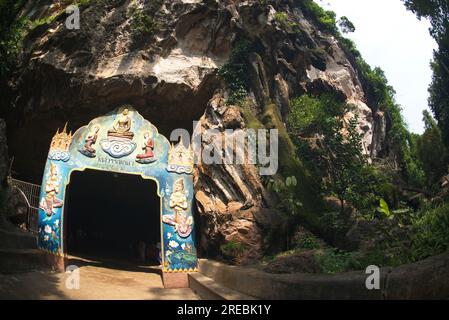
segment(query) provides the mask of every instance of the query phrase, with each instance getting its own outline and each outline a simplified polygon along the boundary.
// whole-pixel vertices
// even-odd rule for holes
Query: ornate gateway
[[[168,287],[187,286],[187,272],[197,271],[197,260],[195,244],[193,240],[194,222],[192,212],[193,188],[193,178],[191,174],[193,167],[193,155],[190,147],[185,147],[182,141],[175,147],[163,136],[159,134],[157,128],[144,118],[133,108],[127,106],[119,108],[104,116],[94,119],[87,125],[77,130],[74,134],[67,133],[66,126],[60,134],[58,130],[51,143],[43,178],[40,199],[38,245],[40,249],[47,251],[54,265],[61,269],[65,266],[67,255],[65,241],[64,221],[67,217],[64,208],[66,189],[73,171],[82,171],[89,169],[141,175],[145,179],[150,179],[156,181],[160,203],[161,243],[161,251],[164,285]]]

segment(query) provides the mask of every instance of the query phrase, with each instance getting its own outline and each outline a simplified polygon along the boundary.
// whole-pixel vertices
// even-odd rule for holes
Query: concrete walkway
[[[159,268],[143,267],[137,266],[133,267],[120,265],[99,263],[91,260],[72,258],[69,263],[80,267],[80,288],[70,290],[65,286],[69,275],[44,271],[36,271],[21,273],[0,274],[0,299],[106,299],[135,299],[140,300],[144,299],[157,300],[165,299],[174,300],[194,300],[198,298],[191,289],[164,289]]]

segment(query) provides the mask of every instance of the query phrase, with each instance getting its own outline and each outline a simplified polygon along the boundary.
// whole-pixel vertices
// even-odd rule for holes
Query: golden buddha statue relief
[[[117,116],[113,124],[112,129],[108,130],[108,137],[120,138],[129,139],[129,140],[133,139],[134,135],[134,134],[131,130],[132,125],[132,121],[129,115],[129,111],[126,107],[121,114]]]

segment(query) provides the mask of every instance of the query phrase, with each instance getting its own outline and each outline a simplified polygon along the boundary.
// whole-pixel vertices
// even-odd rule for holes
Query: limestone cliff
[[[173,128],[183,127],[192,130],[192,121],[200,119],[201,129],[214,128],[222,132],[228,127],[245,132],[251,117],[262,123],[269,107],[274,106],[274,115],[282,123],[289,114],[289,99],[307,92],[334,92],[356,106],[366,153],[375,157],[384,156],[385,139],[388,129],[385,115],[369,106],[351,58],[333,35],[320,29],[311,15],[304,11],[299,1],[264,1],[168,0],[145,1],[141,0],[87,1],[80,8],[80,30],[70,30],[65,27],[66,16],[64,9],[69,1],[41,1],[29,1],[23,13],[34,20],[52,17],[34,27],[27,36],[19,70],[11,83],[12,99],[8,116],[8,133],[10,153],[16,157],[15,168],[21,176],[39,183],[49,142],[56,129],[68,121],[70,129],[76,129],[94,118],[124,103],[132,104],[143,116],[153,122],[167,136]],[[267,229],[282,230],[282,222],[272,208],[272,202],[255,165],[209,165],[199,164],[195,171],[196,194],[201,232],[201,246],[203,254],[216,254],[224,241],[236,241],[244,243],[247,249],[242,260],[250,261],[261,257],[264,249],[264,236]],[[217,71],[228,61],[235,46],[241,39],[254,43],[256,48],[247,57],[248,97],[245,109],[224,103],[230,93]],[[277,18],[281,12],[289,17],[288,25]]]

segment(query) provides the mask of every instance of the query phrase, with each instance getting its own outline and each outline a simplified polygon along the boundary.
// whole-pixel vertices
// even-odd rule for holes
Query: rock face
[[[8,117],[9,138],[11,154],[16,156],[15,169],[23,178],[40,183],[49,142],[56,129],[69,120],[69,129],[76,129],[90,120],[124,103],[132,104],[143,116],[155,124],[167,137],[173,128],[192,128],[192,121],[200,119],[201,130],[213,128],[218,130],[220,140],[225,129],[234,129],[236,133],[245,135],[248,125],[240,107],[225,105],[226,87],[216,71],[228,61],[235,43],[243,38],[257,44],[258,49],[248,55],[248,66],[250,112],[256,119],[261,117],[265,106],[274,102],[283,121],[288,115],[290,98],[308,92],[335,92],[357,107],[353,112],[358,114],[366,153],[378,156],[387,131],[382,118],[367,106],[361,84],[349,58],[332,35],[322,32],[297,1],[253,1],[179,0],[135,1],[115,0],[111,1],[93,1],[80,8],[80,30],[70,30],[65,27],[64,5],[57,2],[43,1],[29,2],[23,13],[35,19],[57,14],[52,22],[37,27],[27,36],[20,70],[13,81],[12,89],[15,94]],[[201,241],[203,254],[219,254],[219,246],[225,241],[242,242],[246,248],[242,261],[260,258],[264,249],[264,231],[272,225],[282,231],[282,223],[274,211],[256,166],[250,164],[236,165],[208,165],[201,163],[196,167],[195,178],[196,198],[200,215]],[[275,17],[277,12],[286,13],[295,25],[294,30]],[[211,145],[214,141],[203,141],[203,146]]]

